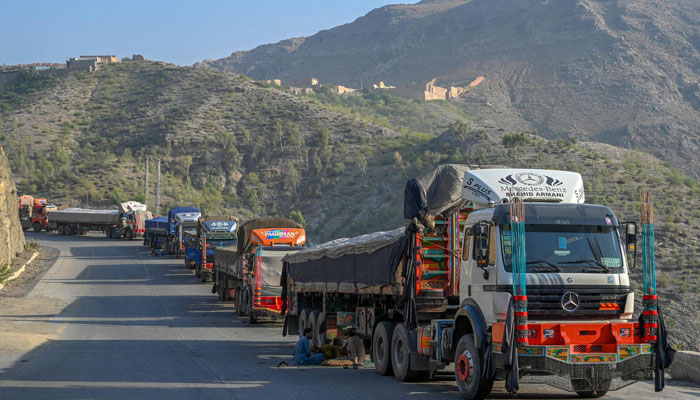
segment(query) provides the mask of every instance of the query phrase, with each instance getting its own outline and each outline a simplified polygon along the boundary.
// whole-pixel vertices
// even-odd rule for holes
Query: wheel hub
[[[473,367],[473,360],[470,352],[466,351],[458,357],[457,364],[457,370],[459,379],[463,382],[469,382],[471,377],[470,373]]]

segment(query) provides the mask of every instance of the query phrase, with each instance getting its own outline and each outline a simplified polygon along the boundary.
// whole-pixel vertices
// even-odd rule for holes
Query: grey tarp
[[[409,180],[406,184],[404,192],[404,218],[409,221],[415,218],[424,223],[426,215],[431,219],[439,215],[448,214],[464,207],[466,203],[462,196],[462,183],[465,173],[470,170],[469,166],[457,164],[445,164],[438,167],[432,171]]]
[[[394,284],[395,271],[405,251],[408,239],[405,233],[405,227],[386,232],[378,232],[353,238],[339,239],[329,242],[288,255],[283,260],[287,266],[287,276],[296,284],[312,284],[338,290],[349,285],[353,287],[379,286]]]
[[[283,257],[293,254],[296,250],[287,246],[281,246],[277,248],[271,248],[267,247],[262,250],[262,293],[261,291],[262,296],[280,296],[282,291],[280,284],[280,279],[283,265],[282,262]]]
[[[251,233],[254,229],[276,228],[292,228],[303,229],[303,226],[291,220],[284,218],[257,218],[259,219],[254,219],[247,222],[240,227],[238,231],[238,253],[243,255],[250,245]]]
[[[198,220],[198,227],[197,232],[198,236],[202,236],[202,231],[207,229],[206,228],[203,223],[210,221],[232,221],[238,224],[239,220],[237,217],[231,216],[209,215],[201,216]]]
[[[117,210],[98,210],[75,208],[69,208],[61,210],[48,212],[48,217],[50,221],[57,222],[104,224],[118,224],[121,220],[121,213]]]
[[[238,254],[236,245],[230,245],[232,246],[218,247],[214,250],[214,260],[217,270],[229,275],[239,278],[237,270]]]

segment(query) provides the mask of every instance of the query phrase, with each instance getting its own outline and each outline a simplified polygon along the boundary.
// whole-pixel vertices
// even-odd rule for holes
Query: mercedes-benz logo
[[[568,312],[573,312],[578,309],[580,304],[580,300],[579,295],[573,292],[567,292],[563,294],[560,302],[562,309]]]

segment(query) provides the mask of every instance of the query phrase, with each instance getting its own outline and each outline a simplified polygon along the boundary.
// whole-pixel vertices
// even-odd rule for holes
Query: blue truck
[[[185,257],[185,265],[195,270],[195,275],[204,282],[213,277],[214,255],[216,248],[234,245],[237,243],[238,218],[231,216],[204,216],[199,218],[196,232],[186,232],[184,241],[185,247],[184,253]]]
[[[154,249],[159,249],[165,247],[169,233],[168,219],[165,217],[156,217],[145,221],[144,246],[149,246]]]
[[[193,232],[197,230],[198,220],[201,216],[201,211],[194,207],[178,207],[171,209],[168,213],[168,238],[166,244],[166,249],[167,253],[179,257],[183,255],[185,250],[184,241],[184,236],[185,232]]]

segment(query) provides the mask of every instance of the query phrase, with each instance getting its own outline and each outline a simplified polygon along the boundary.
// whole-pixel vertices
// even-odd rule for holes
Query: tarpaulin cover
[[[298,250],[291,247],[285,246],[279,246],[281,247],[271,248],[268,247],[262,250],[262,293],[261,291],[262,296],[280,296],[282,291],[280,285],[280,281],[283,264],[282,262],[282,258]]]
[[[257,218],[259,219],[254,219],[247,222],[240,227],[238,231],[238,253],[243,254],[249,247],[251,239],[251,232],[256,229],[277,228],[292,228],[303,229],[303,226],[291,220],[284,218]]]
[[[121,211],[127,213],[133,211],[146,211],[148,207],[144,204],[139,202],[133,201],[127,201],[129,202],[120,203],[120,207]]]
[[[52,212],[51,210],[48,214],[49,220],[56,222],[69,222],[109,224],[118,224],[121,220],[121,213],[117,210],[99,210],[75,208],[69,208]]]
[[[169,209],[168,218],[169,224],[173,220],[176,214],[181,213],[196,213],[200,212],[200,210],[194,207],[177,207],[170,210]]]
[[[342,283],[351,283],[361,286],[393,284],[395,271],[404,253],[409,239],[405,234],[405,228],[399,228],[391,231],[374,233],[352,238],[339,239],[329,242],[288,255],[283,260],[287,265],[287,274],[294,283],[317,283],[338,285]]]
[[[206,230],[209,231],[205,223],[212,221],[224,221],[235,222],[236,228],[239,220],[237,217],[231,216],[209,215],[201,216],[198,221],[198,235],[202,237],[202,231]]]
[[[404,193],[404,219],[409,220],[416,218],[422,222],[428,215],[432,217],[448,214],[465,207],[466,203],[462,196],[462,183],[465,173],[470,170],[469,166],[457,164],[444,164],[432,171],[410,180],[406,183]]]
[[[155,217],[157,218],[148,219],[145,221],[145,225],[146,229],[167,229],[168,227],[168,219],[165,217]]]

